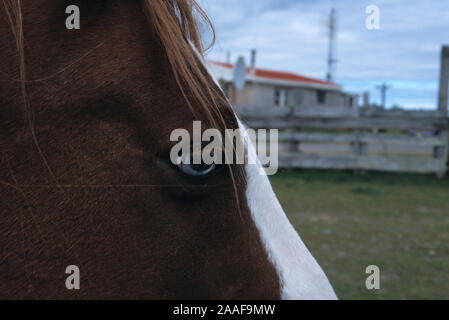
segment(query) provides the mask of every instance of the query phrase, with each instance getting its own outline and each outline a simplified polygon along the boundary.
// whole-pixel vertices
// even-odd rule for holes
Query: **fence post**
[[[448,102],[449,80],[449,46],[443,46],[441,54],[441,66],[439,95],[438,104],[438,109],[443,115],[448,116]]]
[[[287,141],[286,151],[289,153],[299,153],[299,144],[300,146],[299,140],[296,139],[295,134],[296,133],[300,131],[301,129],[297,127],[291,127],[285,130],[285,132],[289,134],[289,138]],[[289,108],[288,113],[288,117],[294,117],[295,115],[295,108]]]
[[[357,157],[357,168],[354,168],[355,172],[359,172],[360,168],[360,158],[365,155],[366,155],[367,149],[367,144],[361,141],[361,136],[364,132],[360,129],[357,129],[353,131],[355,135],[355,140],[351,142],[351,145],[353,154]]]
[[[446,140],[446,144],[441,146],[434,147],[434,158],[439,160],[440,164],[440,167],[437,173],[436,173],[438,178],[444,178],[447,170],[447,164],[449,153],[449,149],[448,145],[449,139],[449,135],[447,129],[446,130],[442,130],[437,133],[437,136],[441,137],[442,139]]]
[[[288,128],[290,129],[286,129],[286,131],[289,135],[290,136],[288,140],[287,148],[287,152],[292,153],[298,153],[299,151],[299,140],[296,139],[295,134],[296,133],[300,131],[300,129],[298,128]]]
[[[440,84],[438,102],[438,110],[441,114],[447,121],[448,117],[448,103],[449,81],[449,46],[443,46],[441,53],[441,63]],[[441,170],[437,174],[438,177],[443,178],[445,175],[447,168],[447,164],[449,153],[449,140],[448,129],[447,127],[444,129],[439,131],[437,134],[444,139],[445,139],[446,143],[444,146],[435,147],[434,152],[434,158],[441,160]]]

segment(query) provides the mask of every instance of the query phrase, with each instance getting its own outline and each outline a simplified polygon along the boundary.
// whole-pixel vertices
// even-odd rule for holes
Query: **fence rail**
[[[298,110],[292,109],[267,108],[261,109],[248,109],[244,106],[235,106],[237,112],[241,117],[249,120],[252,126],[260,128],[272,128],[285,129],[295,127],[302,127],[322,129],[334,129],[338,128],[357,129],[392,129],[405,130],[409,129],[430,130],[441,130],[448,127],[447,117],[443,117],[443,113],[431,111],[431,112],[424,111],[407,114],[400,116],[382,114],[382,115],[351,117],[334,115],[334,116],[302,116],[299,107]]]

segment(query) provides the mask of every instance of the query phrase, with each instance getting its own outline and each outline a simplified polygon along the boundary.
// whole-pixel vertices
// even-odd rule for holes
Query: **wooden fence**
[[[285,110],[246,112],[244,107],[237,107],[238,114],[251,128],[279,129],[279,167],[286,167],[344,169],[394,171],[435,173],[440,176],[445,175],[448,155],[448,118],[437,112],[421,112],[403,113],[399,115],[377,115],[353,117],[306,117],[296,115],[294,111]]]

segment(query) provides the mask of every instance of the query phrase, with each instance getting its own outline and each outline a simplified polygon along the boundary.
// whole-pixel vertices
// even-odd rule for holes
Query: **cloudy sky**
[[[335,75],[336,81],[344,86],[346,90],[357,92],[370,91],[372,102],[379,102],[379,92],[375,87],[384,81],[393,87],[388,93],[387,106],[396,104],[409,108],[435,109],[438,89],[439,65],[440,52],[442,44],[449,44],[449,0],[373,0],[369,1],[359,0],[198,0],[215,24],[217,40],[215,47],[207,54],[210,59],[225,61],[227,51],[231,51],[231,59],[234,63],[240,55],[244,55],[248,63],[251,48],[258,48],[257,66],[270,69],[288,71],[320,78],[325,78],[328,41],[327,19],[331,8],[336,7],[338,20],[337,25],[338,34],[336,55],[338,60]],[[368,30],[365,25],[368,15],[365,11],[368,5],[377,5],[380,10],[380,30]]]

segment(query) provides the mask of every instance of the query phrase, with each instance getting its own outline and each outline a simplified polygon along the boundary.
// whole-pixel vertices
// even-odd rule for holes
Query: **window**
[[[286,89],[280,88],[275,88],[274,97],[274,105],[277,107],[285,107],[287,103],[288,92]]]
[[[323,90],[318,90],[317,93],[317,100],[318,104],[324,104],[326,101],[326,92]]]

